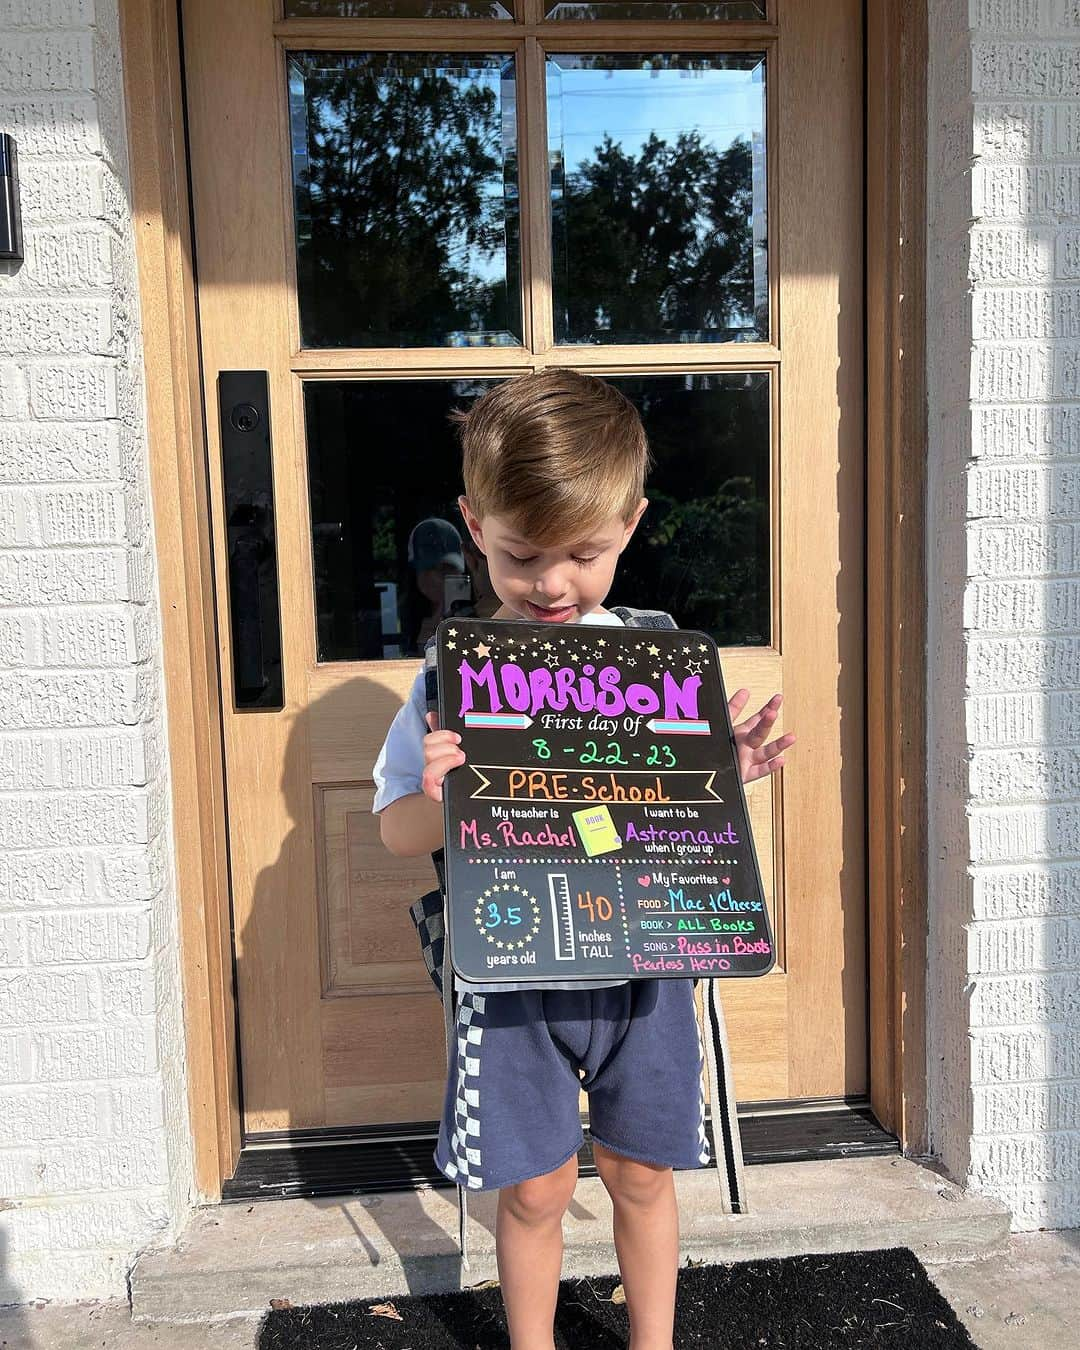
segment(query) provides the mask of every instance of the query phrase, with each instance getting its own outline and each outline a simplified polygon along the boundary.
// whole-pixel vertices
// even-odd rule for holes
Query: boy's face
[[[486,557],[491,583],[502,604],[496,618],[521,618],[536,622],[573,623],[600,606],[611,588],[617,563],[648,503],[643,497],[629,523],[616,514],[597,522],[584,538],[541,548],[523,536],[519,528],[495,513],[479,519],[462,496],[458,503],[476,545]]]

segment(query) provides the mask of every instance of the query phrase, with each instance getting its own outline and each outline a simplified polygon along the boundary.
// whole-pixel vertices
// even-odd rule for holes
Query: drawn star
[[[556,667],[559,663],[559,657],[553,653],[545,657],[545,663],[552,668]]]
[[[506,639],[508,646],[515,646],[515,639],[511,638]]]
[[[657,670],[650,672],[650,678],[654,680],[660,680],[662,671]]]
[[[688,646],[684,646],[682,649],[683,654],[689,654],[692,649]]]
[[[456,648],[456,643],[452,641],[448,641],[446,645],[448,649],[452,650]]]
[[[602,648],[607,645],[605,639],[599,639],[597,642],[597,647]]]
[[[543,645],[543,650],[548,651],[553,650],[553,644],[549,642],[545,642]]]
[[[702,643],[698,645],[698,650],[702,652],[706,652],[708,650],[707,645]]]
[[[447,630],[450,637],[456,637],[458,632],[457,628],[452,628]]]
[[[695,675],[699,674],[703,668],[703,662],[696,660],[692,660],[687,663],[687,669],[690,674]]]
[[[659,656],[659,649],[654,643],[646,649],[649,655],[654,656],[654,657]]]
[[[495,945],[499,948],[503,948],[505,943],[501,940],[497,940]]]
[[[513,892],[517,893],[521,893],[521,887],[515,884],[511,888]]]
[[[491,651],[490,646],[483,643],[477,643],[473,650],[478,658],[489,657]]]
[[[565,645],[566,641],[564,638],[560,638],[559,641],[559,645]]]
[[[494,635],[486,635],[486,642],[490,644],[495,644],[495,639]]]

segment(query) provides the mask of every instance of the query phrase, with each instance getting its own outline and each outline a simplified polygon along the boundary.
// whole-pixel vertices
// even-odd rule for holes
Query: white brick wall
[[[0,278],[0,1253],[0,1302],[124,1295],[126,1273],[137,1250],[185,1217],[191,1198],[190,1139],[186,1107],[157,600],[153,571],[138,312],[120,88],[117,0],[0,0],[0,122],[19,142],[26,262],[16,277]]]
[[[955,1176],[1008,1202],[1018,1228],[1080,1224],[1080,836],[1080,287],[1080,0],[931,0],[928,307],[930,316],[929,650],[930,864],[930,1080],[932,1145]]]

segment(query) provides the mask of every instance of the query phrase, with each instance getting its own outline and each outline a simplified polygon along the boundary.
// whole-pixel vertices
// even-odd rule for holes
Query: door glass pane
[[[285,0],[285,18],[319,16],[349,18],[441,18],[511,19],[512,0],[505,6],[492,0]]]
[[[305,384],[307,449],[314,560],[317,648],[319,661],[380,659],[416,655],[441,618],[449,613],[490,615],[498,607],[482,557],[474,547],[455,504],[461,489],[459,444],[447,414],[467,406],[493,383],[489,380],[319,381]],[[700,375],[684,374],[611,378],[640,409],[656,461],[647,490],[651,505],[621,563],[609,602],[671,610],[683,626],[705,629],[725,646],[769,642],[769,374],[753,372]]]
[[[551,56],[547,63],[547,101],[553,241],[553,296],[555,339],[560,343],[650,343],[763,341],[769,332],[766,256],[765,60],[760,52],[648,56],[633,54]]]
[[[653,0],[594,0],[590,3],[548,1],[545,7],[545,16],[552,19],[577,20],[583,19],[694,20],[764,20],[766,16],[765,0],[716,0],[712,3],[664,3]]]
[[[288,54],[299,308],[304,347],[493,346],[521,343],[521,319],[514,57],[460,54],[296,52]]]

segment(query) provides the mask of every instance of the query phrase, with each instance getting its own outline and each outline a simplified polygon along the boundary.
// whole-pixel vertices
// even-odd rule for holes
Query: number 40
[[[594,898],[590,892],[578,893],[577,899],[578,907],[588,912],[590,922],[609,922],[613,916],[613,907],[609,898],[599,895]]]

